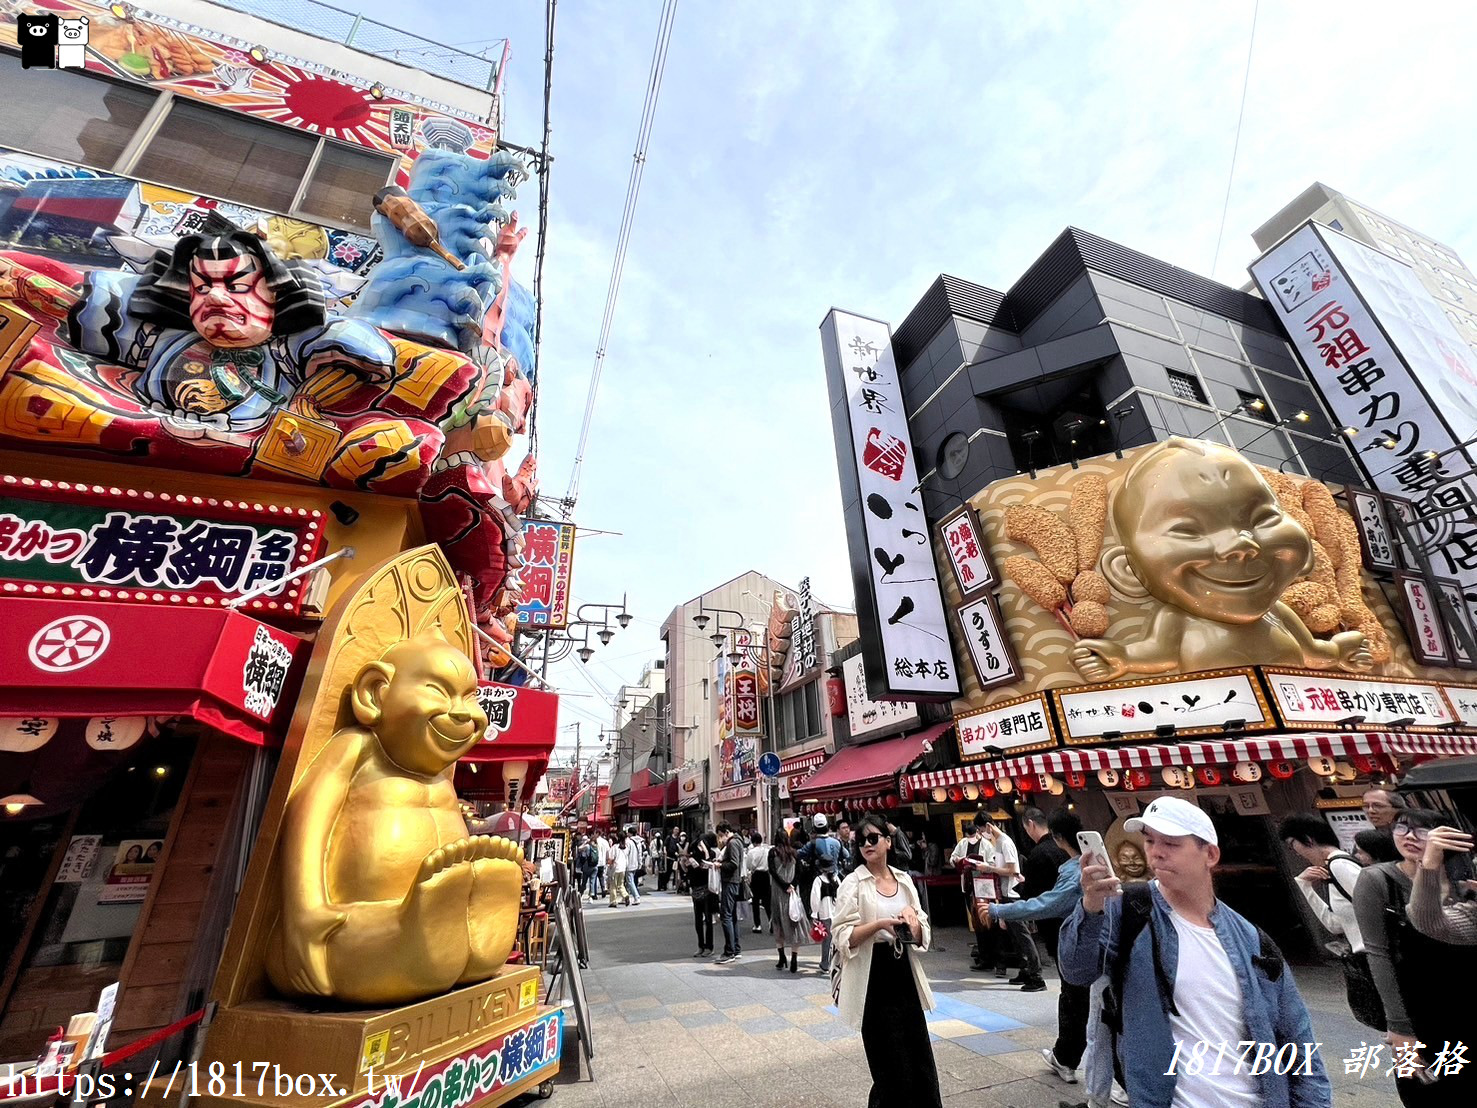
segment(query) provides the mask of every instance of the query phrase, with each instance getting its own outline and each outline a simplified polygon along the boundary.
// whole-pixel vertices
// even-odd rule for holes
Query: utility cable
[[[1224,202],[1210,274],[1213,281],[1221,249],[1231,195],[1248,90],[1253,57],[1256,26],[1259,9],[1259,0],[1254,4],[1243,85]]]
[[[563,504],[567,519],[572,514],[578,495],[582,466],[592,424],[604,362],[620,291],[621,281],[637,204],[676,11],[677,0],[665,0],[653,55],[649,79],[617,242],[580,436],[569,485]]]

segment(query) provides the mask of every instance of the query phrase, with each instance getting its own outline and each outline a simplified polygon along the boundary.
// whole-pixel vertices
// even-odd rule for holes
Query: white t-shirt
[[[1213,928],[1198,926],[1171,912],[1179,944],[1173,999],[1179,1015],[1169,1014],[1172,1039],[1182,1045],[1181,1060],[1187,1060],[1198,1042],[1211,1044],[1201,1055],[1203,1068],[1197,1077],[1179,1066],[1171,1108],[1259,1108],[1261,1101],[1257,1078],[1245,1070],[1235,1074],[1240,1042],[1247,1038],[1241,988],[1231,963]],[[1216,1063],[1223,1041],[1228,1047],[1216,1073]]]
[[[747,867],[750,873],[768,872],[768,858],[770,847],[762,843],[757,846],[751,846],[746,853]]]
[[[991,864],[999,867],[1014,866],[1017,874],[1013,877],[1001,877],[1000,882],[1004,897],[1008,899],[1014,897],[1016,888],[1024,879],[1020,871],[1020,862],[1018,849],[1010,837],[1002,832],[996,840],[987,844],[993,855]]]
[[[878,892],[876,899],[876,919],[893,918],[900,918],[904,908],[910,906],[909,898],[899,882],[893,895],[885,896]],[[891,943],[895,937],[890,930],[877,931],[874,937],[875,941]]]

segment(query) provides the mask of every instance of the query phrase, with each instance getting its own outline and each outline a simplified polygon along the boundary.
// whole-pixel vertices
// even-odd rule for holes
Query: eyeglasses
[[[1393,827],[1393,832],[1397,834],[1404,835],[1413,838],[1418,842],[1422,842],[1428,840],[1430,836],[1430,829],[1426,828],[1412,828],[1408,824],[1397,822]]]
[[[876,832],[872,832],[860,837],[862,843],[867,846],[876,846],[882,840],[883,836]]]

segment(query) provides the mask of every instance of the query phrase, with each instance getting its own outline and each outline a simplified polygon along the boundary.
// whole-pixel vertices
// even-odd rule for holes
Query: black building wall
[[[1229,443],[1258,463],[1331,481],[1357,481],[1352,459],[1270,310],[1261,299],[1070,227],[1005,294],[943,274],[896,329],[893,338],[929,515],[935,519],[959,504],[941,488],[966,497],[989,483],[1024,471],[1109,452],[1117,440],[1125,448],[1181,434]],[[955,430],[972,437],[967,470],[951,483],[933,472],[940,445]],[[1230,414],[1246,397],[1262,398],[1266,411]],[[1300,410],[1309,413],[1309,421],[1274,426]]]

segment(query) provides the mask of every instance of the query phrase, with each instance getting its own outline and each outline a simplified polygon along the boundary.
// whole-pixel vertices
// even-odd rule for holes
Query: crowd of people
[[[925,875],[955,873],[967,909],[973,971],[997,977],[1027,993],[1047,990],[1043,955],[1056,964],[1060,980],[1055,1043],[1041,1051],[1046,1067],[1064,1082],[1085,1085],[1086,1105],[1311,1106],[1331,1104],[1331,1087],[1309,1016],[1286,961],[1271,936],[1216,897],[1212,875],[1221,858],[1217,828],[1203,809],[1177,797],[1159,797],[1123,828],[1133,836],[1110,853],[1070,809],[1020,811],[1021,848],[996,818],[980,812],[948,854],[928,835],[870,815],[854,826],[819,815],[795,822],[773,842],[723,823],[704,833],[582,835],[574,866],[586,895],[617,905],[639,902],[643,876],[692,899],[697,957],[728,965],[743,955],[742,935],[771,934],[779,973],[812,970],[828,979],[841,1017],[861,1031],[874,1085],[870,1103],[939,1104],[937,1077],[924,1014],[934,1003],[920,955],[934,945]],[[1473,839],[1441,812],[1410,808],[1389,790],[1371,789],[1362,802],[1369,824],[1345,851],[1327,820],[1314,811],[1288,816],[1277,831],[1295,861],[1296,885],[1343,971],[1350,1013],[1387,1047],[1403,1105],[1477,1103],[1477,1065],[1453,1065],[1456,1043],[1477,1044],[1477,1018],[1466,1005],[1451,1003],[1450,982],[1477,970],[1477,875],[1472,872]],[[1294,1066],[1210,1065],[1197,1045],[1269,1044],[1274,1057],[1303,1050]]]

